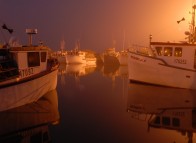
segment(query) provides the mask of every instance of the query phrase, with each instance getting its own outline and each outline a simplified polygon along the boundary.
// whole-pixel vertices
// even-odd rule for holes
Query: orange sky
[[[184,41],[185,36],[184,32],[188,30],[188,24],[190,21],[190,16],[189,11],[191,11],[192,4],[195,3],[195,0],[166,0],[162,1],[154,0],[145,0],[141,1],[137,0],[54,0],[44,0],[40,1],[36,0],[19,0],[15,1],[11,0],[0,0],[0,22],[6,24],[14,29],[14,36],[24,43],[28,40],[25,34],[25,28],[38,28],[38,34],[35,39],[35,42],[42,40],[54,50],[59,49],[60,40],[64,37],[67,49],[72,49],[76,40],[80,39],[82,49],[90,49],[101,52],[106,48],[112,46],[112,39],[116,40],[117,44],[117,51],[122,48],[123,29],[126,34],[126,46],[128,43],[142,45],[148,45],[148,40],[149,34],[153,34],[153,41]],[[184,21],[179,24],[175,21],[182,19],[180,18],[185,17],[186,21]],[[0,42],[4,39],[0,34]],[[10,36],[5,34],[7,39]]]

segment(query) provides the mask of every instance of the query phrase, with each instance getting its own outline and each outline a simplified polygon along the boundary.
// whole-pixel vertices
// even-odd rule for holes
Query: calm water
[[[41,127],[49,131],[52,142],[57,143],[82,143],[80,142],[91,143],[144,143],[148,142],[155,143],[187,143],[196,142],[195,134],[196,128],[196,92],[189,90],[168,88],[162,87],[138,84],[128,82],[127,75],[127,67],[105,67],[89,68],[82,65],[69,66],[61,65],[59,69],[57,89],[49,93],[36,103],[8,111],[0,113],[1,127],[1,138],[17,136],[16,135],[18,131],[34,129],[34,131],[28,131],[19,134],[24,136],[34,132],[36,128]]]

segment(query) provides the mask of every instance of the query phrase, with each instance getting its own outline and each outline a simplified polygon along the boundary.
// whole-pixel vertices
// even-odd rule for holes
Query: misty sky
[[[123,40],[123,31],[125,31],[126,43],[124,44],[128,47],[128,43],[133,44],[148,46],[149,34],[153,34],[153,41],[167,41],[176,42],[185,40],[184,32],[188,30],[188,23],[189,25],[191,15],[189,14],[192,6],[195,2],[194,0],[152,0],[0,0],[0,24],[4,23],[9,27],[14,29],[14,33],[10,35],[4,30],[0,32],[0,42],[7,40],[12,36],[17,38],[21,43],[26,44],[27,42],[27,35],[24,33],[26,28],[38,28],[38,33],[34,38],[35,45],[40,39],[53,50],[58,50],[60,47],[60,40],[64,37],[66,44],[65,48],[69,50],[74,48],[75,41],[80,39],[81,49],[87,49],[94,50],[101,53],[104,49],[112,46],[112,41],[116,39],[116,50],[122,50]],[[186,20],[177,25],[176,21],[181,19],[183,16]]]

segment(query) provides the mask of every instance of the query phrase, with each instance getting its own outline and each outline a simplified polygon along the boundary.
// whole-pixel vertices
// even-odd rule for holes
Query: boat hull
[[[85,57],[77,55],[67,55],[66,58],[66,63],[69,64],[82,64],[86,63]]]
[[[96,65],[96,58],[86,58],[86,65],[87,65],[91,66]]]
[[[112,65],[112,66],[116,65],[120,65],[117,57],[112,55],[103,55],[103,61],[104,65]]]
[[[22,83],[16,82],[16,83],[11,85],[11,86],[2,87],[0,90],[0,111],[2,111],[17,107],[36,101],[45,94],[50,91],[56,89],[57,83],[57,68],[49,73],[46,74],[40,77],[25,81],[21,82]]]
[[[134,81],[151,84],[173,87],[191,89],[196,89],[196,71],[194,70],[189,70],[184,68],[180,68],[172,66],[167,65],[163,60],[156,58],[148,56],[146,56],[135,53],[130,52],[128,56],[129,79],[129,81]]]

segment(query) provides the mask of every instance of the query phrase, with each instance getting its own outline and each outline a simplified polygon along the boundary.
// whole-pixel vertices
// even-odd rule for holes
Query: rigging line
[[[3,29],[5,29],[9,31],[11,34],[13,31],[13,29],[7,28],[7,24],[5,24],[5,22],[0,19],[0,25],[1,23],[0,28],[0,29],[2,37],[6,44],[7,42],[8,44],[8,39],[5,35],[3,31]],[[3,27],[4,26],[6,27]]]
[[[0,31],[1,31],[1,36],[2,34],[3,39],[7,44],[8,42],[8,41],[4,33],[3,32],[2,28]]]
[[[6,37],[4,33],[3,32],[2,28],[0,28],[1,34],[1,35],[3,39],[6,43],[8,42]],[[5,22],[0,19],[1,27]]]

